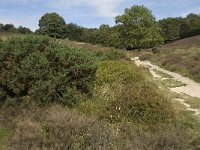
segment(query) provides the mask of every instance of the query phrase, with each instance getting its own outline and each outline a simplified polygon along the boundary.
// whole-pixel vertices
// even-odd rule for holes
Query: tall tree
[[[0,32],[3,31],[3,26],[4,26],[1,22],[0,24]]]
[[[65,26],[64,37],[66,37],[70,39],[70,40],[81,41],[82,40],[83,32],[83,27],[79,26],[78,25],[73,23],[70,23]]]
[[[39,33],[44,34],[46,34],[50,36],[51,37],[61,38],[63,34],[65,26],[66,26],[66,24],[63,18],[56,13],[45,13],[47,14],[43,15],[39,21]]]
[[[24,34],[29,34],[33,32],[28,28],[26,27],[19,26],[17,30],[19,31],[17,32]]]
[[[5,24],[2,28],[3,31],[8,32],[16,32],[16,29],[13,24]]]
[[[200,15],[196,14],[192,14],[192,13],[188,15],[186,16],[188,17],[184,18],[184,19],[181,26],[181,36],[182,38],[189,37],[193,36],[198,35],[200,34]]]
[[[170,42],[180,39],[180,31],[183,18],[179,17],[177,18],[169,18],[163,19],[159,21],[159,24],[162,29],[162,34],[164,38],[165,42]]]
[[[141,48],[152,47],[157,46],[163,43],[163,39],[161,35],[161,29],[158,25],[155,19],[155,18],[150,10],[143,6],[139,6],[135,5],[134,6],[130,8],[126,8],[124,14],[116,17],[116,23],[120,25],[120,33],[123,40],[123,42],[124,46],[128,49],[136,49],[136,48],[140,50]]]

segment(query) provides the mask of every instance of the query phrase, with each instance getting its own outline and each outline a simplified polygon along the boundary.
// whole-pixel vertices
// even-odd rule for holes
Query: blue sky
[[[12,23],[16,26],[22,25],[30,28],[34,30],[38,28],[38,21],[42,15],[48,12],[56,12],[63,16],[67,24],[68,23],[72,22],[85,27],[98,27],[102,24],[114,25],[114,17],[123,13],[124,9],[130,7],[134,5],[143,5],[151,9],[154,15],[158,19],[160,19],[168,17],[172,17],[185,16],[190,13],[200,13],[200,0],[0,0],[0,23]]]

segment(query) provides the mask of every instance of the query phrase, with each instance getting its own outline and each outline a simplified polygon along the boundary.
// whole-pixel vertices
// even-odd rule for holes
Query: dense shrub
[[[6,100],[13,102],[18,102],[25,99],[26,100],[39,102],[43,104],[46,104],[50,102],[60,102],[69,106],[73,106],[80,99],[80,95],[87,94],[90,92],[90,87],[89,89],[90,82],[94,80],[95,76],[96,69],[95,60],[95,56],[90,52],[84,50],[67,47],[61,45],[51,39],[47,37],[33,36],[27,36],[23,38],[12,38],[6,41],[1,43],[0,56],[0,62],[1,60],[0,69],[0,97],[1,101]]]
[[[174,117],[173,109],[172,105],[168,99],[164,95],[159,92],[158,87],[153,83],[147,80],[145,76],[145,72],[141,70],[133,64],[126,61],[106,61],[101,63],[99,68],[96,73],[97,79],[97,86],[96,88],[97,94],[103,102],[102,107],[103,105],[102,111],[100,108],[100,117],[110,120],[111,122],[132,121],[139,123],[146,123],[150,126],[165,122],[166,123],[171,121]]]

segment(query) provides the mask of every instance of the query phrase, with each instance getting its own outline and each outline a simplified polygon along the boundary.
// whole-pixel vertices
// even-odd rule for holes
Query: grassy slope
[[[123,143],[121,140],[127,141],[129,139],[125,136],[129,136],[135,140],[136,144],[142,145],[146,145],[155,143],[161,138],[171,140],[175,143],[182,141],[183,143],[177,143],[177,145],[184,144],[184,137],[186,135],[180,135],[180,131],[176,131],[176,129],[165,129],[168,131],[163,131],[159,132],[154,135],[148,135],[147,137],[143,137],[144,135],[140,136],[139,134],[137,138],[137,133],[131,131],[134,129],[130,129],[128,124],[114,124],[114,125],[107,127],[107,124],[105,125],[106,129],[105,131],[103,126],[101,126],[101,123],[105,123],[94,120],[92,123],[96,125],[92,125],[91,126],[89,116],[86,120],[82,115],[80,115],[75,112],[75,115],[68,112],[70,111],[65,108],[60,108],[60,106],[52,107],[46,109],[28,110],[27,109],[21,110],[15,110],[20,114],[11,113],[6,111],[0,114],[2,115],[0,116],[7,120],[7,118],[11,117],[11,120],[19,117],[20,121],[16,123],[18,125],[17,131],[25,130],[27,132],[31,135],[34,135],[39,138],[41,136],[35,133],[35,128],[39,126],[37,121],[41,119],[43,126],[49,123],[48,121],[50,120],[52,128],[58,128],[66,132],[64,126],[69,126],[69,130],[74,130],[71,126],[70,122],[65,121],[66,119],[74,117],[75,122],[72,123],[78,128],[77,130],[82,130],[83,127],[87,130],[91,130],[92,134],[96,134],[100,137],[99,132],[106,132],[110,134],[110,136],[114,132],[118,132],[118,128],[123,128],[124,132],[124,135],[120,135],[118,140]],[[174,103],[174,107],[176,107],[178,115],[177,116],[177,121],[176,121],[178,125],[182,125],[185,130],[194,130],[195,134],[200,131],[196,127],[198,126],[198,122],[192,115],[187,112],[185,112],[183,108],[178,103]],[[111,48],[100,47],[102,46],[82,43],[74,42],[67,40],[61,40],[62,43],[75,47],[93,50],[101,50],[103,51],[108,50]],[[2,127],[0,130],[0,144],[5,145],[5,140],[9,134],[9,130]],[[168,94],[164,87],[161,92],[165,93],[169,98],[173,98],[173,94]],[[18,133],[15,138],[15,142],[20,143],[18,138],[21,136],[25,136]],[[128,56],[137,56],[139,53],[133,54],[128,52]],[[152,81],[152,78],[147,72],[146,76]],[[47,145],[48,143],[48,130],[44,138],[47,138]],[[61,133],[56,133],[58,134],[56,138],[61,138]],[[81,139],[83,135],[74,135]],[[3,38],[6,38],[10,36],[4,35]],[[112,128],[112,132],[108,131],[107,130],[110,130],[110,127]],[[62,139],[68,138],[63,135]],[[45,114],[40,117],[39,118],[39,114]],[[125,144],[130,144],[130,148],[132,146],[130,142]],[[141,129],[135,129],[138,130],[144,129],[141,126]],[[6,112],[5,117],[2,116]],[[11,129],[12,127],[12,120],[11,122]],[[142,140],[138,138],[141,136]],[[48,118],[52,116],[54,118]],[[125,145],[119,145],[123,147]],[[123,134],[121,133],[115,133],[118,134]],[[97,125],[95,124],[100,124],[99,126]],[[135,134],[134,136],[130,134]],[[57,145],[56,141],[52,141],[56,143]],[[146,138],[146,141],[143,139]],[[146,142],[144,143],[140,141]],[[98,105],[97,108],[98,110]],[[27,137],[30,138],[32,137]],[[77,146],[79,145],[74,145]]]
[[[165,45],[161,48],[160,53],[157,54],[152,57],[151,60],[159,65],[164,67],[172,71],[178,72],[179,73],[185,76],[189,77],[197,82],[200,82],[200,36],[197,36],[193,37],[180,40],[170,44]]]

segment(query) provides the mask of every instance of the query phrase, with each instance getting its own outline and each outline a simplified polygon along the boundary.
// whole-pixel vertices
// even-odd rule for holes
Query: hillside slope
[[[175,41],[171,43],[164,45],[163,48],[191,48],[200,47],[200,35],[192,37],[182,39],[177,41]]]
[[[139,57],[143,60],[149,60],[154,63],[162,67],[171,71],[179,73],[184,76],[188,77],[196,81],[196,82],[200,82],[200,35],[198,36],[192,37],[173,42],[173,43],[168,44],[164,45],[159,48],[158,48],[157,52],[153,54],[150,50],[139,52],[132,52],[136,54],[133,55],[141,56]]]
[[[195,128],[192,122],[185,121],[184,116],[176,112],[170,98],[152,79],[152,77],[147,70],[139,68],[132,62],[128,61],[120,51],[98,51],[98,48],[94,51],[78,48],[73,48],[65,43],[65,45],[47,37],[39,36],[28,36],[26,37],[14,38],[3,41],[0,45],[0,79],[0,98],[1,102],[0,117],[0,150],[2,144],[4,149],[19,149],[23,150],[32,149],[101,149],[140,149],[187,149],[187,147],[197,147],[189,142],[196,139],[191,131],[191,127]],[[187,139],[188,136],[192,136],[192,139]],[[181,120],[176,119],[181,117]]]

